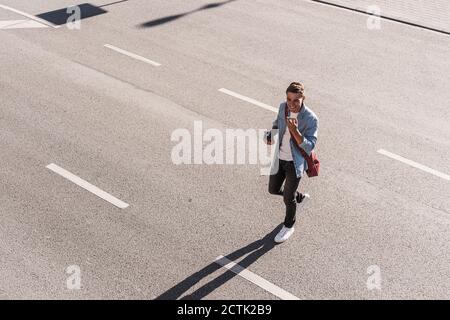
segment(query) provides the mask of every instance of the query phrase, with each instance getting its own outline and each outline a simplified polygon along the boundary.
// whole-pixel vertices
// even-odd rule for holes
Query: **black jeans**
[[[279,168],[277,173],[273,175],[270,175],[269,182],[269,194],[282,195],[284,202],[286,206],[286,212],[284,224],[286,227],[291,228],[295,224],[296,216],[296,209],[297,205],[296,200],[297,189],[301,178],[297,178],[293,161],[289,161],[279,160]],[[284,187],[283,191],[281,188],[284,181],[285,181]]]

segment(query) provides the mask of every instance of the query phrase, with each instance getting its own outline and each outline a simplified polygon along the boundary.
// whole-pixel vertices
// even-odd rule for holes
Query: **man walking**
[[[305,105],[304,84],[297,82],[292,82],[286,90],[286,101],[280,104],[279,110],[277,118],[273,123],[272,129],[278,129],[279,136],[276,155],[278,154],[279,165],[278,170],[275,174],[270,175],[269,184],[269,194],[282,195],[286,208],[286,213],[283,227],[279,233],[275,237],[274,241],[278,243],[284,242],[293,234],[296,217],[296,211],[297,203],[301,203],[308,195],[299,193],[297,190],[299,183],[304,171],[307,170],[307,162],[304,158],[299,148],[304,150],[309,156],[314,148],[317,140],[318,126],[318,119],[314,112]],[[273,144],[270,134],[268,134],[266,144]],[[281,188],[284,181],[284,189]]]

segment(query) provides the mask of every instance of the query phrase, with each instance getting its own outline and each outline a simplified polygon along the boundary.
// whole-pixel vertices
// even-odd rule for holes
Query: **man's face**
[[[291,112],[299,112],[303,101],[302,95],[299,93],[297,93],[287,92],[287,99],[286,97],[288,107]]]

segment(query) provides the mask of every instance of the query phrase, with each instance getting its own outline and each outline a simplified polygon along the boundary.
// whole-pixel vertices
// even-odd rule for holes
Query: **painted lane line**
[[[450,175],[445,174],[433,169],[416,162],[413,161],[400,156],[392,153],[383,149],[381,149],[377,151],[377,152],[391,158],[411,166],[421,170],[439,177],[448,181],[450,181]]]
[[[120,200],[105,192],[84,180],[76,176],[62,168],[52,163],[47,166],[47,168],[72,182],[81,187],[116,206],[122,209],[126,208],[130,205]]]
[[[215,262],[225,268],[231,271],[249,281],[267,291],[283,300],[300,300],[299,298],[259,276],[253,273],[232,261],[223,256],[220,256],[216,258]]]
[[[0,21],[0,29],[4,28],[21,23],[25,22],[26,21],[30,21],[28,20],[9,20],[7,21]]]
[[[0,8],[13,12],[28,18],[35,21],[53,28],[57,28],[59,27],[50,22],[32,15],[13,8],[3,5],[0,4]]]
[[[239,99],[253,104],[267,110],[271,111],[275,113],[278,113],[278,108],[275,108],[266,104],[265,104],[253,99],[239,94],[224,88],[222,88],[217,91],[219,91]]]
[[[9,21],[0,21],[0,29],[4,30],[11,29],[18,29],[39,28],[48,28],[48,26],[32,20],[13,20]]]
[[[104,47],[108,48],[117,52],[135,59],[149,64],[155,66],[160,66],[162,65],[158,63],[143,57],[138,55],[119,48],[108,44],[105,44]]]

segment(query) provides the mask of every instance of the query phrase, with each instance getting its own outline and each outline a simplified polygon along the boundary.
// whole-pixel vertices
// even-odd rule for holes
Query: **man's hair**
[[[286,95],[288,92],[295,93],[300,93],[303,98],[304,96],[304,86],[302,83],[298,82],[292,82],[288,87],[286,90]]]

